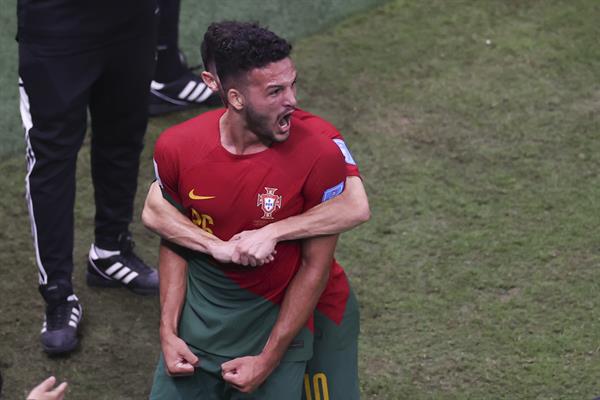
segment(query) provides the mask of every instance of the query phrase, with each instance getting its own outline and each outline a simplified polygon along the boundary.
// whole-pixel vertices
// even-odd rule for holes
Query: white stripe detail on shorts
[[[193,101],[201,95],[207,88],[207,86],[206,85],[202,83],[198,83],[195,90],[189,95],[187,99],[190,101]]]
[[[105,271],[106,275],[111,276],[123,266],[124,265],[119,262],[116,262]]]
[[[131,270],[131,269],[125,266],[115,275],[114,274],[113,278],[119,280],[129,273]]]
[[[80,315],[80,313],[78,309],[74,307],[72,310],[73,313],[78,316]]]
[[[22,79],[19,77],[20,107],[20,112],[25,133],[26,150],[27,172],[25,179],[26,195],[26,200],[28,207],[32,236],[39,276],[39,284],[44,285],[48,283],[47,273],[42,263],[39,250],[37,228],[35,220],[35,214],[31,197],[30,184],[30,176],[36,163],[36,159],[31,145],[29,133],[33,125],[31,116],[29,99],[24,87]]]
[[[122,281],[124,284],[128,284],[128,283],[139,275],[137,272],[133,271],[127,275],[127,276],[122,279]]]
[[[196,86],[196,82],[192,80],[188,82],[188,83],[184,88],[179,94],[178,97],[181,99],[185,99],[195,87]]]
[[[69,321],[69,325],[74,328],[77,328],[77,323],[73,321]]]

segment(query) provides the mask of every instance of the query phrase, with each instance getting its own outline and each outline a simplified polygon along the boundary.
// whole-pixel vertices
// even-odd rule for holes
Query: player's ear
[[[207,71],[202,71],[201,76],[204,82],[209,88],[212,92],[217,92],[219,88],[218,85],[218,81],[215,76],[211,73]]]
[[[245,101],[242,93],[235,89],[232,88],[227,91],[227,99],[229,104],[234,108],[239,111],[243,109]]]

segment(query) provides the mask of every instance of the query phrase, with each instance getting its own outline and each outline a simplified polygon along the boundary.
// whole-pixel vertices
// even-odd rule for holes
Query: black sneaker
[[[157,271],[145,264],[133,251],[134,244],[130,234],[122,234],[119,239],[120,250],[118,254],[105,258],[100,258],[95,251],[95,246],[92,244],[89,254],[88,268],[86,277],[87,285],[95,287],[125,287],[138,294],[147,295],[154,295],[159,293],[159,280]]]
[[[171,112],[180,111],[195,107],[202,105],[207,105],[211,106],[220,104],[220,100],[217,94],[212,92],[202,80],[201,77],[188,69],[187,72],[175,81],[167,83],[162,83],[154,81],[151,82],[150,95],[149,116],[155,116]]]
[[[41,333],[41,341],[43,349],[50,354],[61,354],[73,351],[77,346],[79,341],[77,336],[80,322],[84,313],[76,295],[72,294],[72,290],[68,284],[53,283],[44,286],[40,286],[40,291],[47,303],[44,321]]]

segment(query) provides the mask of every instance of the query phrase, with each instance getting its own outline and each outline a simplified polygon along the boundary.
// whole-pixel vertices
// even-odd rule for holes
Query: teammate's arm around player
[[[254,391],[271,373],[277,366],[294,338],[312,314],[323,290],[326,286],[338,236],[333,234],[304,240],[302,244],[302,263],[296,275],[288,287],[275,325],[264,348],[259,355],[240,357],[222,364],[222,375],[224,379],[242,392],[248,393]]]
[[[160,305],[161,309],[160,324],[160,339],[162,352],[167,373],[172,376],[190,375],[194,373],[194,369],[199,360],[197,356],[193,354],[186,344],[178,335],[178,324],[184,302],[186,292],[187,262],[173,250],[173,245],[163,240],[160,245],[159,256],[160,290]]]
[[[234,243],[221,241],[216,238],[206,238],[208,235],[182,214],[163,197],[156,182],[152,184],[146,198],[142,218],[144,225],[164,238],[183,247],[210,254],[221,261],[226,262],[232,261],[244,265],[261,265],[272,260],[275,246],[279,241],[301,239],[314,236],[336,234],[349,230],[370,219],[369,202],[362,181],[359,177],[349,176],[346,180],[346,188],[340,196],[316,206],[301,214],[276,222],[258,230],[242,232],[233,239],[239,239]]]
[[[329,201],[320,204],[299,215],[275,222],[257,230],[245,231],[236,235],[231,239],[237,241],[232,258],[232,262],[244,265],[252,265],[259,262],[272,254],[277,243],[281,241],[301,239],[323,235],[339,234],[355,227],[369,220],[370,216],[370,210],[367,195],[361,178],[357,176],[347,176],[344,192],[339,196]]]
[[[218,261],[224,263],[232,262],[232,255],[235,249],[235,243],[227,242],[221,240],[215,236],[209,234],[192,223],[191,220],[181,213],[162,196],[160,188],[157,182],[153,182],[149,188],[142,214],[142,220],[146,228],[158,234],[164,239],[172,243],[197,251],[210,255]],[[273,249],[270,253],[263,258],[261,263],[272,261],[272,257]]]

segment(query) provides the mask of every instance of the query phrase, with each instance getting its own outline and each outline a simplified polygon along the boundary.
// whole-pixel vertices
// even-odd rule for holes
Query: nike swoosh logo
[[[194,189],[191,189],[189,193],[189,198],[193,200],[206,200],[215,198],[217,196],[207,196],[195,195],[194,193]]]

